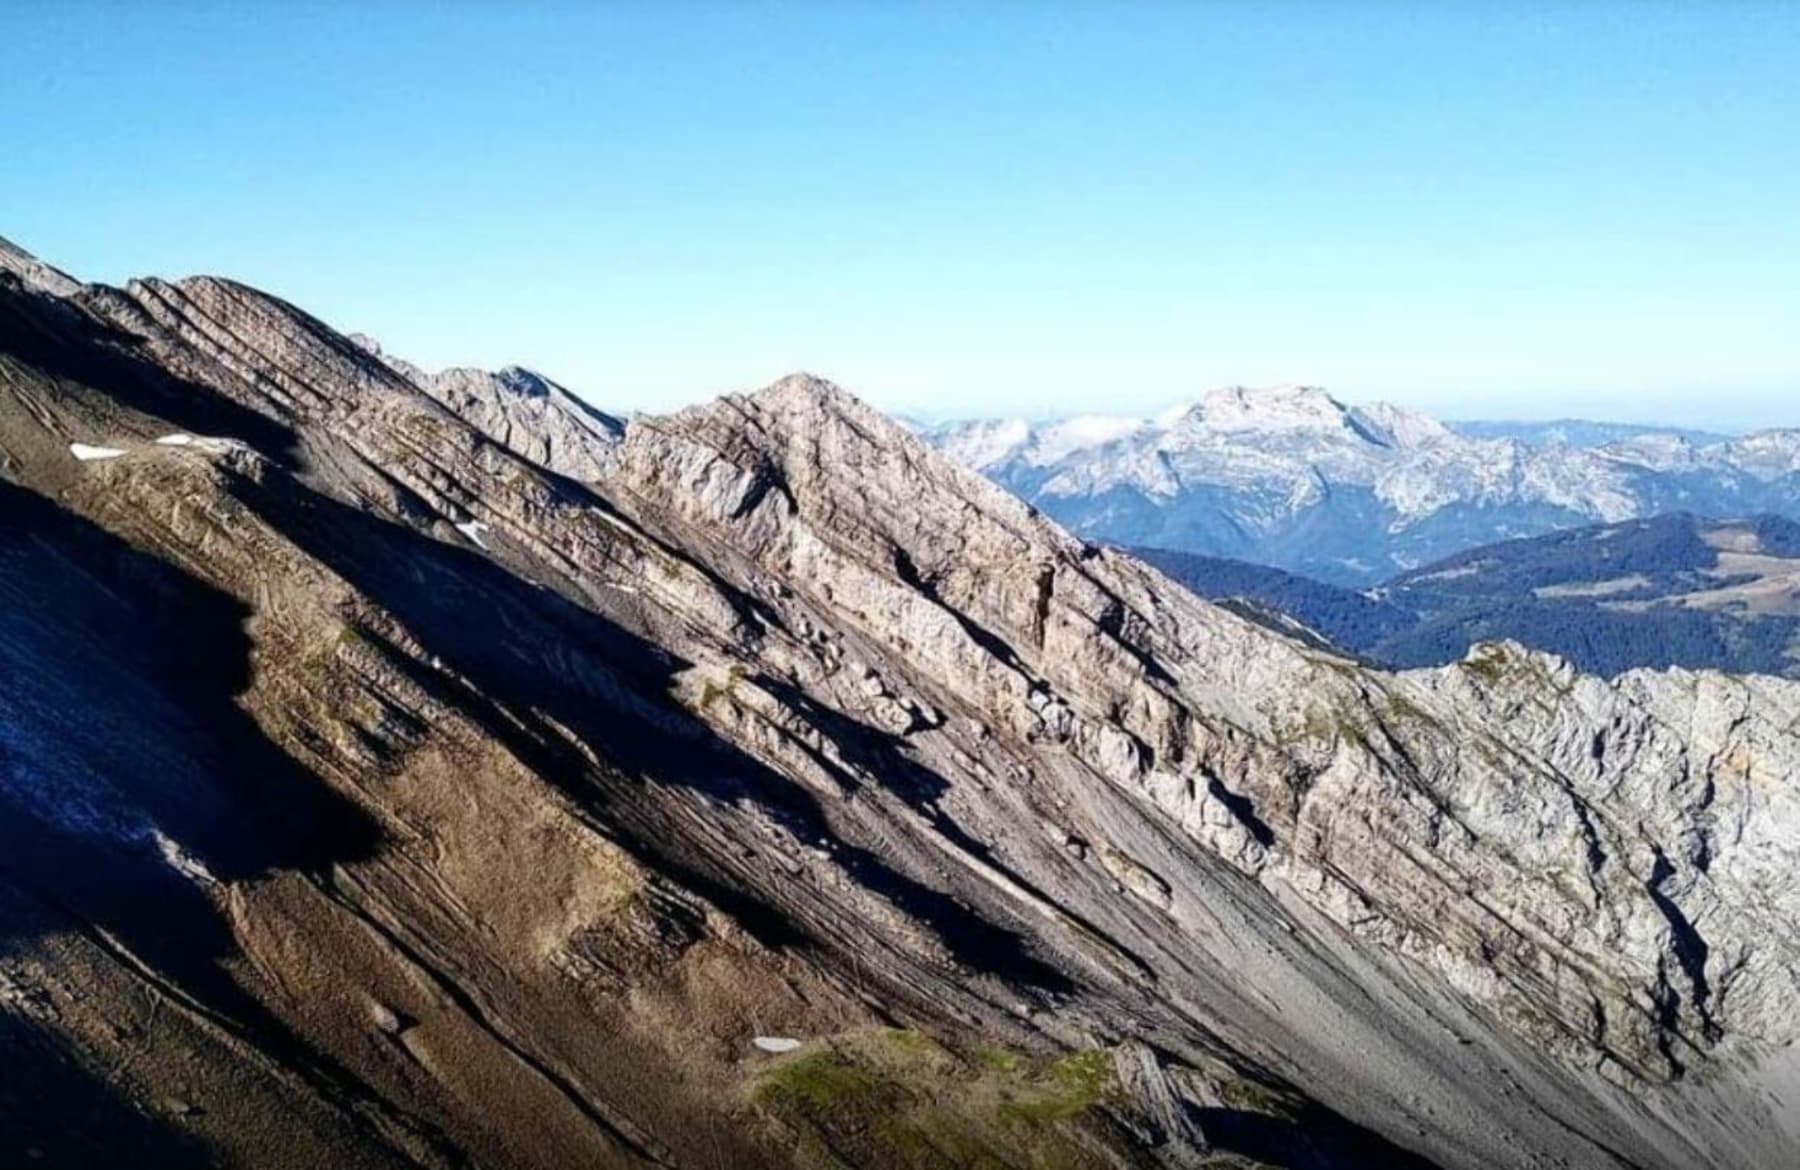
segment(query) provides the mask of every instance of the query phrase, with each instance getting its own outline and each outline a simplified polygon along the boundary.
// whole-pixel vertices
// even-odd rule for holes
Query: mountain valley
[[[1564,658],[1582,671],[1610,677],[1639,667],[1706,669],[1794,676],[1800,667],[1800,524],[1775,516],[1713,521],[1678,513],[1484,545],[1398,576],[1365,592],[1318,582],[1268,567],[1159,549],[1130,550],[1202,596],[1279,627],[1293,623],[1331,647],[1389,667],[1433,666],[1456,661],[1481,641],[1511,641]]]

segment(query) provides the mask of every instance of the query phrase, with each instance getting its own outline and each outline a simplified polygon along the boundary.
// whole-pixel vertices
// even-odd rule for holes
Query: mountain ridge
[[[1764,1095],[1788,1084],[1795,1003],[1792,762],[1800,686],[1703,672],[1634,672],[1610,683],[1506,644],[1432,671],[1374,672],[1201,602],[1137,559],[1085,541],[831,384],[803,376],[626,427],[597,479],[584,482],[535,463],[363,348],[284,302],[225,281],[141,282],[56,296],[0,275],[0,528],[0,647],[26,672],[4,685],[0,831],[24,848],[0,869],[0,912],[75,929],[18,931],[4,965],[6,1021],[82,1069],[120,1141],[195,1143],[259,1165],[795,1165],[818,1153],[857,1165],[935,1166],[978,1155],[997,1165],[1536,1165],[1734,1166],[1782,1159],[1800,1140]],[[69,1164],[69,1133],[1,1101],[0,1125]],[[160,995],[171,1031],[117,1030]],[[168,677],[193,679],[177,705],[135,701]],[[71,884],[53,847],[81,856],[92,879]]]

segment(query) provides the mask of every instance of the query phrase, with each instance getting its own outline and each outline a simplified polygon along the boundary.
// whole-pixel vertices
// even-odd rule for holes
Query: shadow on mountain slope
[[[250,686],[252,644],[243,626],[251,611],[236,600],[28,490],[0,481],[0,642],[10,666],[1,694],[7,701],[8,791],[60,830],[141,853],[153,826],[224,883],[283,871],[322,873],[334,864],[370,857],[381,845],[376,823],[274,745],[235,700]],[[80,889],[84,874],[57,870],[44,874],[63,889]]]
[[[674,676],[689,665],[592,610],[518,576],[479,553],[442,542],[307,489],[287,476],[274,475],[239,492],[241,501],[392,614],[435,656],[469,682],[465,688],[437,678],[428,685],[566,793],[632,839],[622,843],[730,910],[770,945],[797,940],[785,912],[762,904],[728,880],[699,846],[676,848],[686,828],[618,782],[622,776],[702,792],[722,804],[752,800],[807,845],[825,847],[855,880],[933,928],[959,961],[971,968],[1049,991],[1071,990],[1067,978],[1029,953],[1024,939],[837,836],[814,795],[718,735],[667,698]],[[581,752],[537,717],[538,712],[599,753],[611,769],[596,769]],[[907,787],[942,786],[941,779],[912,776]]]
[[[1436,1164],[1321,1106],[1312,1103],[1293,1118],[1230,1108],[1192,1109],[1193,1118],[1217,1150],[1245,1157],[1260,1165],[1278,1166],[1298,1170],[1439,1170]]]
[[[138,355],[139,339],[125,330],[111,326],[72,305],[23,287],[11,274],[0,272],[0,358],[8,358],[67,388],[90,387],[102,392],[92,400],[104,405],[106,399],[194,434],[231,436],[248,443],[270,457],[285,461],[292,455],[295,433],[282,422],[177,376]],[[121,295],[103,289],[98,295]]]
[[[0,1052],[4,1052],[5,1076],[0,1078],[0,1155],[6,1165],[51,1170],[90,1170],[105,1166],[153,1167],[157,1170],[202,1170],[215,1164],[202,1146],[143,1113],[71,1058],[60,1041],[17,1018],[0,1013]]]
[[[237,701],[252,679],[247,606],[34,493],[0,481],[0,961],[47,930],[80,932],[128,964],[139,962],[327,1097],[378,1113],[387,1107],[259,1004],[226,970],[236,942],[217,905],[172,859],[226,883],[300,872],[323,884],[332,867],[372,857],[382,845],[373,820],[270,740]],[[784,825],[801,844],[826,849],[850,878],[933,929],[964,967],[1055,993],[1074,990],[1066,976],[1036,957],[1023,936],[838,836],[824,806],[805,788],[749,755],[667,698],[673,677],[689,665],[605,616],[514,574],[488,557],[331,499],[278,471],[234,487],[239,501],[390,613],[425,650],[417,656],[362,630],[395,670],[469,718],[665,875],[711,899],[772,946],[827,942],[828,924],[782,903],[775,867],[752,883],[720,860],[721,843],[654,788],[690,790],[724,807],[750,803]],[[0,1013],[0,1040],[13,1062],[0,1082],[0,1150],[46,1150],[46,1165],[203,1165],[192,1144],[61,1050],[53,1032]],[[244,438],[269,455],[289,455],[295,436],[281,424],[133,357],[130,341],[49,300],[0,293],[0,356],[32,367],[104,413],[110,399],[194,432]],[[1222,1150],[1289,1157],[1293,1166],[1426,1166],[1364,1130],[1323,1112],[1290,1123],[1254,1115],[1202,1119]],[[771,678],[755,681],[832,741],[857,770],[927,816],[947,838],[985,858],[989,852],[931,809],[945,781],[907,756],[896,737],[827,709]],[[757,604],[720,583],[741,610]],[[33,913],[7,914],[7,899]]]
[[[273,1056],[328,1096],[359,1096],[352,1080],[296,1037],[229,973],[224,963],[238,954],[234,934],[203,883],[234,883],[291,871],[313,875],[373,855],[382,840],[374,822],[272,743],[235,700],[250,682],[250,646],[242,604],[26,489],[0,482],[0,882],[37,911],[0,918],[0,959],[24,951],[41,930],[79,935],[158,996],[174,995],[194,1002],[218,1027]],[[184,1141],[156,1137],[149,1119],[107,1115],[112,1087],[88,1081],[75,1062],[56,1056],[48,1032],[35,1040],[21,1033],[20,1051],[42,1068],[34,1078],[9,1065],[5,1081],[20,1084],[2,1134],[20,1149],[73,1141],[62,1126],[105,1117],[81,1142],[118,1141],[109,1164],[184,1165]]]

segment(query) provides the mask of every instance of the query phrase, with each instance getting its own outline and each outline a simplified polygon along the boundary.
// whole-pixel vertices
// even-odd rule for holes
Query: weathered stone
[[[0,776],[10,825],[113,856],[122,876],[185,891],[145,921],[181,946],[243,950],[239,991],[176,969],[161,976],[234,1030],[236,1048],[191,1059],[239,1078],[294,1075],[311,1117],[381,1117],[357,1144],[294,1135],[295,1151],[363,1149],[367,1165],[489,1158],[503,1164],[786,1164],[794,1148],[729,1120],[744,1050],[758,1036],[823,1036],[901,1018],[955,1045],[1114,1046],[1123,1130],[1180,1137],[1148,1153],[1089,1135],[1114,1165],[1234,1151],[1194,1113],[1245,1112],[1179,1069],[1285,1102],[1258,1125],[1307,1127],[1292,1147],[1326,1166],[1419,1156],[1441,1166],[1782,1164],[1800,1142],[1777,1107],[1800,1006],[1797,685],[1769,679],[1640,671],[1608,684],[1511,645],[1485,646],[1460,665],[1394,675],[1370,671],[1203,603],[1134,559],[1088,546],[830,384],[804,376],[663,418],[637,419],[580,470],[556,472],[528,413],[496,421],[491,394],[449,395],[274,298],[213,278],[58,291],[0,273],[0,468],[16,515],[0,560],[0,646],[19,667],[0,684]],[[274,827],[321,793],[382,829],[358,851],[341,832],[283,852]],[[209,690],[148,612],[210,616],[209,650],[243,659]],[[300,774],[269,798],[225,782],[218,762],[266,738]],[[237,1131],[232,1094],[206,1093],[205,1135],[254,1163],[282,1144]],[[106,938],[127,928],[103,888],[66,895]],[[85,540],[139,566],[94,593]],[[97,985],[140,968],[105,956],[57,960]],[[366,1004],[373,996],[405,1029],[372,1050]],[[292,1036],[344,1070],[307,1082]],[[203,829],[227,822],[254,865]],[[125,452],[79,464],[74,441]],[[71,1042],[105,1046],[65,1016]]]

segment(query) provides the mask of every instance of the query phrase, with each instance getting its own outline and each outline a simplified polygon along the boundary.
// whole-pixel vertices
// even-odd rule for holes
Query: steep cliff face
[[[953,738],[959,723],[1008,734],[1033,771],[1081,769],[1080,786],[1102,781],[1133,796],[1243,872],[1288,883],[1343,922],[1438,967],[1516,1014],[1515,1022],[1550,1043],[1591,1044],[1638,1075],[1665,1078],[1721,1027],[1713,1012],[1742,1012],[1740,1030],[1780,1043],[1795,987],[1773,951],[1751,957],[1797,908],[1778,891],[1718,886],[1742,875],[1721,858],[1780,857],[1780,826],[1794,811],[1782,774],[1799,690],[1777,680],[1637,673],[1613,687],[1513,646],[1489,646],[1451,669],[1384,676],[1308,651],[1188,598],[1134,560],[1082,545],[989,485],[933,459],[882,419],[826,384],[794,378],[756,396],[633,428],[616,482],[754,561],[764,587],[829,607],[908,668],[905,685],[874,688],[906,697],[888,720],[938,775],[956,771],[935,741]],[[1712,977],[1685,947],[1682,917],[1716,921],[1769,911],[1729,932],[1747,947],[1743,955],[1711,955]],[[919,500],[954,501],[954,524]],[[1756,988],[1735,1001],[1728,985],[1747,978]]]
[[[1504,644],[1438,670],[1381,675],[1288,640],[1198,600],[1135,559],[1085,544],[830,384],[804,377],[627,428],[599,457],[569,469],[523,416],[497,426],[485,395],[450,395],[282,302],[223,280],[59,287],[0,272],[0,652],[0,826],[11,846],[0,863],[0,1019],[42,1077],[0,1103],[0,1127],[53,1165],[141,1155],[171,1166],[221,1153],[254,1165],[1148,1165],[1733,1166],[1782,1163],[1800,1148],[1791,1101],[1800,915],[1793,872],[1800,688],[1775,680],[1642,672],[1608,684]]]

